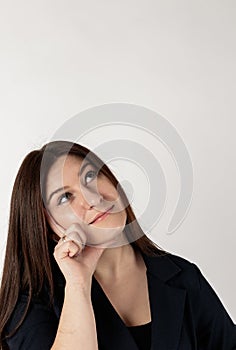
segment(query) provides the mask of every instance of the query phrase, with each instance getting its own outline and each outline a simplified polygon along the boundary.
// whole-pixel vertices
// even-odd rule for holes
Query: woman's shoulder
[[[19,296],[11,316],[6,325],[5,330],[5,335],[11,334],[17,328],[16,332],[7,341],[8,345],[11,348],[17,349],[18,344],[22,343],[27,342],[35,336],[35,332],[44,332],[46,338],[45,342],[53,340],[50,334],[55,334],[58,324],[58,320],[52,308],[49,303],[45,302],[43,298],[39,296],[34,296],[28,305],[29,296],[27,292],[21,292]],[[18,329],[19,323],[20,325]]]
[[[180,255],[175,254],[169,251],[164,252],[158,256],[161,258],[167,259],[169,259],[173,261],[174,263],[178,265],[182,268],[187,269],[192,267],[193,262],[191,260],[184,257]]]
[[[199,267],[196,263],[191,261],[186,258],[179,255],[168,252],[163,252],[154,256],[148,256],[144,254],[143,255],[145,261],[147,266],[147,269],[161,279],[165,281],[173,280],[176,281],[180,281],[188,283],[193,281],[197,282],[200,276],[201,276],[201,272]]]
[[[182,256],[171,253],[169,253],[165,256],[170,260],[174,263],[174,264],[180,268],[182,273],[185,274],[194,274],[199,272],[200,270],[199,264],[195,262]]]
[[[179,271],[173,278],[176,284],[180,283],[185,284],[190,288],[191,287],[195,288],[200,289],[200,287],[201,279],[205,278],[202,273],[201,269],[197,263],[190,260],[182,256],[171,253],[170,253],[165,257],[173,264],[178,267]]]
[[[196,262],[194,262],[182,256],[168,252],[163,253],[154,257],[152,256],[143,255],[144,259],[146,262],[147,270],[151,275],[156,277],[163,282],[170,286],[186,290],[188,296],[194,300],[207,295],[215,297],[216,293],[208,281],[208,278],[205,277],[205,274]]]
[[[24,322],[25,326],[27,324],[31,325],[34,323],[41,322],[49,319],[49,318],[52,313],[52,307],[50,307],[49,303],[47,303],[40,297],[32,297],[28,307],[28,304],[29,296],[27,293],[23,292],[21,293],[20,293],[10,319],[9,318],[8,326],[9,328],[13,328],[21,319],[24,315],[26,312],[26,316]]]

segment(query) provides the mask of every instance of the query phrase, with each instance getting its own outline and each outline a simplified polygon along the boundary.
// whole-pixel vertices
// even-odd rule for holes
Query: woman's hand
[[[59,232],[57,227],[54,227],[54,231],[61,236],[61,238],[56,246],[54,250],[54,257],[62,272],[66,280],[67,285],[78,285],[83,288],[87,287],[90,282],[91,284],[92,277],[97,265],[98,261],[102,254],[105,248],[86,246],[86,236],[79,224],[73,224],[66,230],[64,236]]]

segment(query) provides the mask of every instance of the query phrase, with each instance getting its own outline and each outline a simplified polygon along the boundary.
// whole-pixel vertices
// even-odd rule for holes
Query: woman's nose
[[[82,193],[80,192],[77,197],[75,201],[73,201],[73,210],[77,212],[78,212],[91,209],[93,207],[97,207],[99,208],[102,201],[102,196],[98,193],[92,193],[84,192]]]

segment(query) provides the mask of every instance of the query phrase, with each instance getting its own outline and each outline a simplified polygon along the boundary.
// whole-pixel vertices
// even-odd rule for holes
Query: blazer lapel
[[[166,283],[182,270],[166,255],[155,257],[149,257],[142,253],[147,269],[146,273],[148,282],[149,294],[152,322],[152,327],[151,350],[162,349],[174,350],[178,348],[183,320],[186,294],[185,290],[171,286]]]

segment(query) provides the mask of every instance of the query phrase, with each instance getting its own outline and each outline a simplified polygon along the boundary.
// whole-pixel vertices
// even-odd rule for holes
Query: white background
[[[0,49],[1,136],[0,227],[1,233],[0,248],[2,268],[7,232],[10,196],[15,176],[24,156],[31,150],[44,144],[62,123],[82,110],[97,105],[113,102],[124,102],[137,104],[155,110],[175,126],[189,150],[194,168],[194,195],[190,211],[180,228],[172,235],[155,235],[154,239],[160,246],[197,264],[216,291],[232,318],[236,321],[236,301],[235,247],[236,243],[235,202],[236,195],[235,136],[236,47],[235,33],[236,4],[234,0],[228,1],[130,1],[54,1],[17,1],[1,2],[0,27],[1,44]],[[173,209],[169,203],[166,221]],[[176,176],[173,170],[167,177]]]

